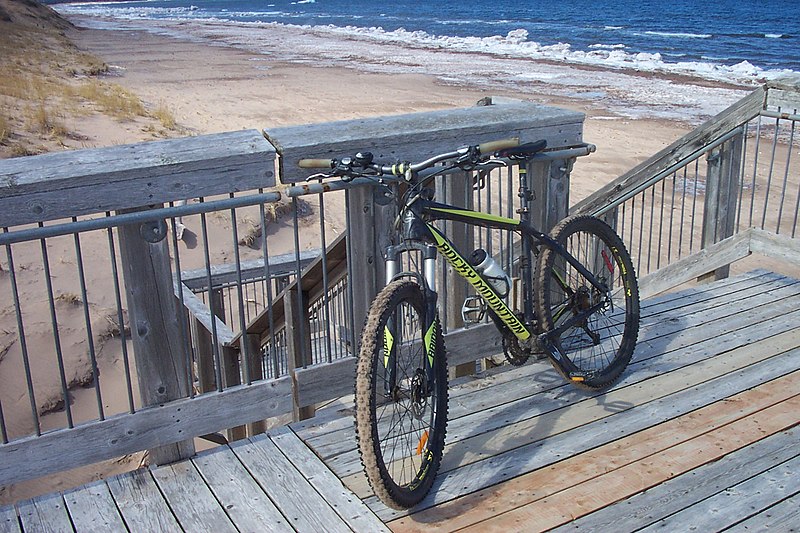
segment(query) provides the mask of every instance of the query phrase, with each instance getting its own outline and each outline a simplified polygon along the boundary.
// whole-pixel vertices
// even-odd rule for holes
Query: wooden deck
[[[173,532],[300,531],[319,532],[388,531],[381,521],[338,480],[288,428],[280,428],[260,437],[239,441],[199,454],[190,460],[152,469],[142,469],[63,493],[40,497],[0,510],[0,532],[85,532]]]
[[[0,510],[0,531],[179,531],[380,531],[386,526],[397,531],[534,531],[558,528],[589,531],[678,530],[789,530],[800,517],[800,478],[794,474],[800,466],[800,400],[800,281],[762,270],[704,286],[645,300],[637,354],[621,382],[602,395],[578,390],[563,382],[546,363],[496,369],[479,378],[464,378],[450,389],[450,420],[442,468],[430,496],[409,514],[388,510],[369,492],[355,447],[351,400],[343,399],[319,410],[314,419],[201,454],[190,461],[124,475],[62,494],[46,496]]]
[[[759,529],[786,524],[800,517],[800,479],[793,474],[800,462],[800,382],[800,281],[762,271],[643,301],[639,346],[623,380],[607,393],[599,394],[577,390],[560,379],[547,363],[536,363],[469,380],[452,388],[446,449],[440,473],[428,498],[411,513],[399,513],[385,507],[370,494],[356,451],[349,406],[345,403],[306,422],[292,428],[371,509],[395,531],[536,531],[560,527],[590,531],[630,531],[645,527],[666,527],[668,531],[689,530],[710,531],[732,526]]]

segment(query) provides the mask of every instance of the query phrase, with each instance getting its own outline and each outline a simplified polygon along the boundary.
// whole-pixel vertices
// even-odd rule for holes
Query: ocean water
[[[526,92],[544,92],[544,84],[558,96],[582,98],[631,116],[648,115],[672,118],[705,117],[742,95],[749,88],[770,79],[800,74],[800,0],[678,0],[662,1],[640,0],[531,0],[525,3],[518,0],[450,0],[377,2],[373,0],[146,0],[134,1],[60,3],[53,6],[64,15],[91,16],[100,27],[137,28],[238,46],[280,60],[349,67],[367,71],[433,74],[446,83],[479,85]]]

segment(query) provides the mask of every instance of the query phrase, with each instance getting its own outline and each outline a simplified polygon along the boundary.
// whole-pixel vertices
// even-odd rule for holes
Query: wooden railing
[[[644,297],[695,279],[727,277],[730,263],[740,258],[733,248],[726,247],[727,253],[714,252],[714,245],[750,228],[765,230],[793,239],[798,234],[798,209],[800,205],[800,158],[797,154],[800,99],[800,80],[785,80],[764,85],[696,129],[571,208],[571,214],[582,213],[605,217],[621,234],[633,257]],[[750,247],[741,246],[739,250],[750,254]]]
[[[390,207],[366,187],[307,197],[308,210],[276,189],[276,173],[285,185],[304,180],[295,163],[300,157],[337,157],[368,149],[379,158],[412,160],[457,146],[510,137],[533,140],[545,137],[556,155],[533,162],[530,174],[540,177],[541,225],[550,225],[566,211],[569,171],[575,156],[569,149],[582,145],[583,114],[521,103],[270,130],[265,137],[256,130],[118,147],[58,153],[0,162],[0,245],[6,252],[0,275],[0,288],[6,307],[0,374],[0,486],[147,449],[154,463],[165,463],[193,454],[193,438],[226,430],[230,439],[264,430],[264,419],[290,414],[298,418],[312,415],[315,403],[352,392],[353,349],[369,302],[383,281],[381,250],[386,241]],[[460,288],[453,288],[448,319],[448,346],[452,362],[463,363],[497,352],[500,340],[485,336],[482,327],[461,330],[455,312]],[[493,197],[510,188],[511,173],[491,177],[496,192],[472,192],[472,181],[462,180],[461,188],[442,183],[444,198],[496,209],[514,209],[511,193],[498,203]],[[270,225],[265,212],[281,201],[290,207]],[[240,244],[242,222],[261,229],[244,239],[258,250]],[[349,352],[331,355],[331,335],[337,335]],[[328,227],[345,210],[346,224],[338,236]],[[319,215],[318,226],[304,217],[305,210]],[[331,317],[345,325],[331,333]],[[469,237],[495,242],[490,234]],[[179,240],[178,223],[189,228]],[[509,256],[510,245],[497,250]],[[332,305],[346,308],[338,316]],[[15,368],[13,378],[3,370]]]

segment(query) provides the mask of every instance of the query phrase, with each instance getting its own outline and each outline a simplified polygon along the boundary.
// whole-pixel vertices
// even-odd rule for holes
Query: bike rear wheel
[[[565,219],[554,228],[552,236],[600,282],[609,288],[607,292],[599,291],[557,251],[546,247],[539,257],[535,284],[536,296],[536,310],[544,331],[554,331],[572,318],[593,308],[598,310],[550,339],[558,357],[567,358],[575,368],[565,375],[564,366],[570,367],[568,362],[561,366],[553,361],[555,368],[577,386],[592,389],[601,389],[609,386],[617,380],[630,361],[636,344],[639,325],[639,302],[638,287],[631,259],[622,241],[612,228],[595,217],[578,216]]]
[[[403,279],[392,282],[383,289],[372,303],[363,332],[357,368],[355,401],[356,413],[356,430],[361,457],[370,485],[377,496],[389,506],[398,509],[410,508],[420,502],[429,491],[439,467],[444,446],[447,417],[447,373],[444,346],[438,316],[426,331],[425,324],[426,305],[422,288],[414,281]],[[432,364],[432,373],[426,369]]]

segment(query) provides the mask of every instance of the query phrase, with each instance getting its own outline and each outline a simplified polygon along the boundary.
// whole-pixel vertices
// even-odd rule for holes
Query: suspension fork
[[[437,315],[437,302],[435,261],[437,252],[435,246],[424,243],[411,241],[400,245],[388,247],[386,253],[386,285],[399,277],[411,277],[416,278],[424,294],[424,307],[422,315],[423,341],[422,348],[425,353],[425,371],[427,383],[431,384],[434,377],[433,367],[436,350],[436,334],[434,326]],[[387,379],[384,381],[385,391],[388,395],[394,390],[397,383],[396,368],[396,354],[397,346],[395,342],[384,343],[384,361]],[[423,275],[413,272],[400,272],[400,253],[418,249],[422,253],[423,263]],[[402,332],[398,330],[404,325],[396,316],[391,316],[387,322],[387,331],[383,333],[385,338],[396,339]]]

